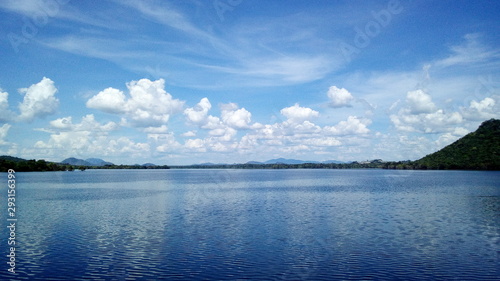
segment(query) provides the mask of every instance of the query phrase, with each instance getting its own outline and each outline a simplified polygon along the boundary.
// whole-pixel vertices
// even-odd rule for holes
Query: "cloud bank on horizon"
[[[206,162],[240,163],[281,157],[320,161],[333,159],[346,161],[371,159],[400,160],[420,158],[449,144],[473,130],[484,120],[500,117],[500,56],[498,32],[500,4],[491,2],[456,5],[446,1],[432,4],[394,0],[371,3],[295,3],[288,1],[187,1],[182,3],[147,1],[107,1],[92,3],[62,0],[1,1],[0,14],[5,20],[4,28],[0,30],[3,74],[0,78],[0,153],[26,158],[59,161],[67,157],[98,157],[117,163],[188,164]]]

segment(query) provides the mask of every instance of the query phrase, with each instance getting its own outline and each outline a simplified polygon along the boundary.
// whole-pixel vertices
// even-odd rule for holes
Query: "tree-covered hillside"
[[[43,160],[27,160],[20,158],[8,156],[0,156],[0,172],[5,172],[11,169],[15,170],[16,172],[29,171],[61,171],[78,169],[79,168],[71,165],[64,165]]]
[[[470,169],[493,170],[500,170],[500,120],[492,119],[482,123],[476,131],[468,134],[460,139],[438,151],[413,162],[416,168],[425,169]]]

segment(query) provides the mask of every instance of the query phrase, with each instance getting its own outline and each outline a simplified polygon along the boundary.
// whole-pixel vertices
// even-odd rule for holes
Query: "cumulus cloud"
[[[337,125],[333,126],[324,126],[323,130],[325,134],[338,135],[355,135],[366,134],[371,131],[366,127],[372,122],[368,119],[360,119],[355,116],[349,116],[346,121],[340,121]]]
[[[156,134],[160,134],[167,133],[168,129],[169,128],[165,125],[161,125],[160,127],[148,127],[143,129],[143,132],[147,133]]]
[[[500,118],[500,96],[493,96],[491,97],[487,97],[480,101],[474,100],[470,102],[469,107],[465,108],[461,108],[462,115],[469,120],[477,121],[481,121],[493,118]]]
[[[205,137],[187,139],[183,145],[184,152],[203,153],[229,152],[244,155],[253,154],[255,159],[272,155],[281,156],[293,154],[302,155],[310,154],[325,155],[331,153],[333,149],[342,149],[344,142],[351,148],[361,143],[365,145],[362,139],[366,139],[366,135],[371,133],[367,126],[371,124],[371,120],[352,116],[334,126],[321,127],[308,120],[319,116],[319,112],[296,104],[290,107],[284,108],[280,112],[288,119],[284,121],[272,124],[262,124],[258,123],[250,124],[250,117],[235,104],[226,104],[221,106],[221,118],[211,116],[207,114],[207,120],[213,117],[213,126]],[[231,117],[236,116],[240,116],[236,120],[245,120],[238,127],[227,120]],[[241,138],[237,138],[238,128],[247,127],[247,131]],[[194,133],[189,132],[184,136],[193,137]],[[207,121],[204,127],[211,123]],[[230,127],[227,123],[234,125]],[[238,111],[242,115],[237,115]]]
[[[125,137],[116,138],[112,138],[104,134],[95,134],[90,131],[64,131],[52,134],[47,141],[37,141],[32,149],[25,149],[23,153],[33,155],[43,155],[43,157],[61,158],[75,156],[88,157],[92,155],[103,157],[109,156],[110,157],[122,156],[131,157],[144,157],[150,150],[149,144],[145,143],[135,142]]]
[[[138,157],[142,156],[150,150],[146,143],[137,143],[123,137],[119,138],[113,138],[109,136],[110,132],[116,130],[119,126],[114,122],[102,123],[96,120],[92,113],[82,117],[80,122],[76,123],[71,116],[56,119],[49,122],[50,127],[43,131],[51,133],[49,139],[45,141],[41,140],[37,141],[32,148],[24,150],[24,154],[37,155],[44,158],[51,157],[55,157],[60,158],[74,156],[88,157],[92,155],[101,157],[106,156],[112,156],[125,155],[130,156],[134,155]]]
[[[135,142],[126,137],[121,137],[117,139],[110,139],[108,147],[106,148],[110,150],[110,154],[119,155],[129,155],[135,157],[143,157],[145,153],[149,153],[150,149],[150,144],[146,143]]]
[[[0,126],[0,145],[8,144],[7,143],[5,140],[6,137],[8,132],[11,127],[11,125],[9,124],[3,124],[1,128]]]
[[[201,128],[206,129],[211,129],[211,130],[220,128],[224,126],[222,122],[219,117],[214,117],[216,116],[208,115],[206,119],[205,125],[201,126]]]
[[[283,108],[280,112],[283,116],[287,117],[287,121],[291,123],[301,123],[307,120],[311,120],[312,118],[317,117],[319,116],[319,112],[306,107],[301,107],[297,102],[294,106]]]
[[[207,97],[200,99],[200,102],[193,107],[185,109],[184,114],[189,122],[193,124],[200,125],[205,125],[207,122],[208,112],[211,108],[211,104]]]
[[[206,138],[189,139],[185,141],[184,148],[191,152],[204,152],[209,151],[226,152],[236,148],[235,140],[238,130],[242,130],[253,129],[259,126],[259,124],[251,124],[251,113],[244,108],[240,108],[234,103],[220,104],[221,118],[207,114],[212,106],[207,98],[202,98],[198,104],[191,108],[187,108],[184,113],[189,124],[197,125],[199,128],[209,130]],[[190,131],[183,134],[184,137],[192,137],[196,136],[196,132]]]
[[[81,123],[73,124],[71,116],[61,118],[54,120],[49,123],[52,129],[55,129],[61,131],[87,131],[95,133],[102,132],[106,132],[114,130],[118,128],[117,124],[113,122],[109,122],[105,124],[101,124],[95,120],[94,114],[88,114],[82,118]]]
[[[190,139],[186,140],[184,145],[187,149],[198,152],[206,152],[205,143],[205,141],[201,139],[197,138],[199,139]]]
[[[2,92],[1,88],[0,90],[0,122],[5,122],[11,120],[13,116],[13,113],[9,110],[8,97],[8,93],[6,92]]]
[[[334,146],[337,149],[342,146],[344,140],[350,144],[356,144],[360,143],[359,138],[364,138],[370,131],[367,127],[371,122],[371,120],[358,118],[354,116],[350,116],[346,121],[341,121],[337,125],[321,127],[307,120],[300,123],[293,123],[288,120],[280,123],[262,125],[243,136],[239,142],[237,147],[239,152],[246,152],[253,151],[257,153],[284,155],[296,153],[303,153],[328,154]],[[299,116],[308,116],[306,114]]]
[[[6,141],[7,136],[10,128],[11,128],[11,124],[3,124],[0,128],[0,154],[7,155],[12,155],[17,154],[18,150],[18,145],[15,143]]]
[[[126,112],[126,98],[122,91],[110,87],[100,92],[96,95],[89,99],[86,104],[87,107],[97,109],[109,113],[113,113],[117,114]]]
[[[19,104],[20,116],[19,115],[20,120],[30,122],[37,118],[45,117],[45,116],[53,114],[56,110],[59,104],[59,100],[55,96],[58,90],[51,79],[44,77],[39,83],[31,85],[29,88],[23,88],[19,89],[19,93],[24,94],[23,102]]]
[[[156,146],[155,150],[156,152],[165,153],[177,153],[182,149],[182,145],[178,142],[176,140],[174,134],[170,132],[171,133],[155,134],[148,134],[148,139],[152,140],[155,146]]]
[[[87,107],[100,110],[105,112],[124,115],[127,122],[129,121],[134,127],[158,127],[167,123],[171,115],[177,113],[182,112],[184,102],[173,98],[170,94],[165,91],[164,87],[165,81],[161,79],[154,81],[147,79],[138,80],[126,84],[129,91],[129,97],[126,97],[121,91],[112,88],[108,88],[102,91],[87,101]]]
[[[333,137],[326,137],[322,138],[314,138],[306,141],[305,144],[309,145],[318,146],[327,146],[325,147],[334,146],[340,146],[341,144],[341,142],[337,139]]]
[[[249,124],[251,121],[251,113],[244,108],[238,109],[238,105],[233,103],[228,103],[230,104],[225,104],[221,105],[221,118],[223,122],[227,125],[232,128],[239,129],[245,129],[249,128]]]
[[[408,92],[406,96],[406,106],[399,110],[397,114],[392,114],[390,117],[391,121],[398,130],[408,132],[431,133],[441,133],[448,132],[456,127],[456,125],[463,123],[464,119],[462,115],[458,112],[447,112],[442,109],[438,109],[428,94],[421,90]]]
[[[463,118],[461,114],[457,112],[446,112],[442,109],[440,109],[435,112],[426,114],[426,113],[414,115],[405,110],[401,110],[397,115],[391,115],[390,118],[392,122],[398,130],[410,132],[431,133],[439,133],[448,131],[454,128],[453,125],[457,125],[463,123]]]
[[[351,93],[349,92],[344,88],[340,88],[340,89],[335,86],[331,86],[329,89],[327,94],[330,100],[330,106],[336,108],[345,107],[349,107],[351,106],[350,102],[354,99]]]
[[[60,118],[49,122],[50,126],[55,129],[62,130],[70,130],[73,128],[72,117],[70,116],[68,117]]]
[[[470,132],[466,129],[462,127],[458,127],[453,130],[453,131],[442,134],[435,142],[438,146],[439,147],[444,147],[450,144],[469,133]]]
[[[421,90],[415,90],[417,91],[412,91],[407,93],[406,102],[408,104],[410,111],[411,114],[430,113],[434,112],[436,111],[436,107],[432,100],[431,96]]]
[[[181,135],[181,136],[186,137],[195,137],[196,135],[196,131],[188,131],[182,134]]]
[[[400,109],[398,113],[390,116],[391,121],[398,130],[409,132],[432,133],[437,133],[448,132],[464,121],[462,115],[458,112],[447,112],[442,109],[437,109],[435,105],[432,101],[429,95],[419,89],[419,91],[407,92],[406,107]]]

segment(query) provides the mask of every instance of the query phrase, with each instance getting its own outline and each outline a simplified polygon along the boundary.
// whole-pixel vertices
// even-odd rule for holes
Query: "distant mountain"
[[[114,165],[113,163],[102,160],[104,159],[96,158],[87,158],[89,159],[85,159],[85,161],[90,163],[93,166],[101,166],[110,165]]]
[[[78,166],[92,166],[92,164],[82,159],[79,159],[72,157],[68,158],[67,158],[62,161],[61,162],[61,163],[66,164]]]
[[[342,164],[346,163],[346,162],[335,160],[325,160],[327,161],[323,161],[320,163],[329,164],[331,163],[336,164]]]
[[[263,162],[253,161],[249,161],[244,164],[263,164]]]
[[[467,169],[500,170],[500,120],[492,119],[482,123],[476,131],[468,134],[460,139],[438,151],[428,155],[414,162],[419,168],[436,169]]]
[[[264,162],[264,164],[295,164],[312,163],[321,163],[317,161],[307,161],[292,159],[278,158],[276,159],[272,159]]]
[[[114,165],[113,163],[104,161],[104,160],[97,158],[89,158],[85,160],[72,157],[65,159],[60,163],[67,164],[77,166],[97,166]]]
[[[150,163],[146,163],[141,166],[148,167],[152,167],[156,166],[156,164]]]
[[[197,166],[209,166],[224,165],[230,165],[226,163],[218,163],[204,162],[206,163],[194,164],[192,165]]]
[[[273,159],[265,161],[266,162],[251,161],[244,163],[247,164],[300,164],[309,163],[320,164],[318,163],[328,164],[332,163],[336,164],[340,164],[345,163],[345,162],[334,160],[328,160],[320,162],[318,161],[307,161],[294,159],[278,158],[277,159]]]

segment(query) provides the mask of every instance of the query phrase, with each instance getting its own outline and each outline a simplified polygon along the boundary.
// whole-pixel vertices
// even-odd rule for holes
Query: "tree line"
[[[7,156],[2,156],[0,159],[0,172],[7,172],[10,168],[18,172],[35,172],[58,171],[70,171],[79,170],[84,171],[87,169],[169,169],[170,167],[166,165],[145,166],[137,165],[115,165],[95,166],[91,166],[73,165],[60,163],[50,162],[42,159],[40,160],[26,160],[19,158]]]

